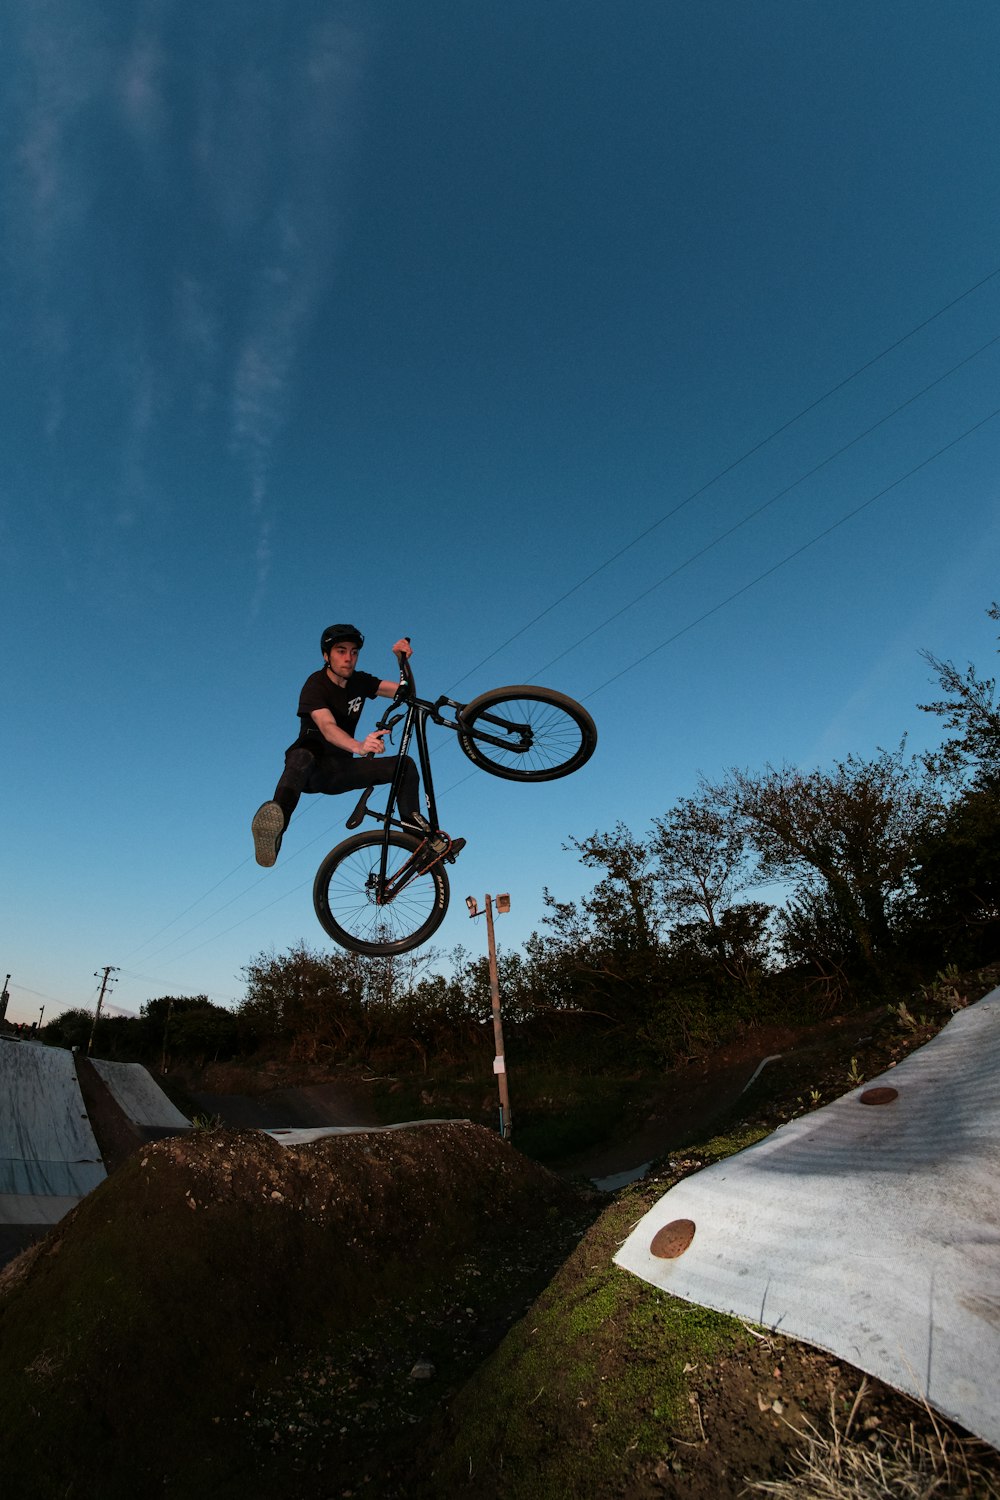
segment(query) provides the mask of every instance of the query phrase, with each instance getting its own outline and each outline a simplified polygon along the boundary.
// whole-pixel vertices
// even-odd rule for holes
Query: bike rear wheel
[[[499,777],[520,781],[546,781],[568,775],[580,768],[592,755],[597,743],[597,729],[589,713],[577,701],[556,691],[530,685],[516,685],[485,692],[458,711],[459,743],[464,753],[480,768]]]
[[[444,919],[449,903],[449,879],[440,861],[425,873],[406,880],[404,868],[423,841],[412,835],[391,830],[388,837],[387,883],[390,888],[403,875],[397,895],[379,903],[377,889],[384,834],[373,830],[354,836],[331,850],[320,866],[314,882],[313,903],[320,924],[334,941],[347,950],[369,956],[388,956],[407,952],[428,940]]]

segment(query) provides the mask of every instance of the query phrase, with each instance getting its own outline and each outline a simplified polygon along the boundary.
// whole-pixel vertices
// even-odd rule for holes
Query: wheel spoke
[[[447,882],[443,872],[429,872],[408,880],[393,898],[379,902],[377,889],[382,847],[381,834],[363,835],[333,851],[320,868],[313,893],[317,914],[326,931],[338,942],[352,950],[373,954],[406,951],[426,940],[442,920],[447,902]],[[408,865],[417,841],[391,836],[386,874],[389,884]]]
[[[597,738],[590,716],[571,700],[543,689],[514,688],[488,693],[466,707],[461,716],[464,733],[461,738],[462,748],[476,763],[495,774],[521,780],[546,780],[570,773],[589,758]],[[505,736],[504,724],[511,726]]]

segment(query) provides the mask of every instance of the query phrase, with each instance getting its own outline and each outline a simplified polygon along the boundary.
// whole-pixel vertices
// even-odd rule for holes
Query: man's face
[[[327,663],[331,675],[341,683],[345,682],[354,671],[360,649],[352,642],[346,641],[333,643],[327,655]]]

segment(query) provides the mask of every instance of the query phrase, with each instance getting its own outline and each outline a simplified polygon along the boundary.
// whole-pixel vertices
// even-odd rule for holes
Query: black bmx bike
[[[417,698],[409,660],[399,653],[400,687],[376,728],[390,733],[402,720],[397,767],[383,812],[372,811],[367,804],[374,788],[366,788],[345,826],[358,829],[366,816],[382,823],[381,829],[358,833],[336,846],[322,861],[314,882],[313,902],[320,925],[339,946],[366,956],[399,955],[425,943],[443,922],[451,895],[445,866],[451,846],[438,821],[427,738],[427,720],[456,732],[461,750],[476,766],[496,776],[520,782],[540,782],[563,777],[582,767],[596,748],[597,732],[590,714],[578,703],[559,692],[529,684],[493,689],[464,704],[444,696],[432,701]],[[414,828],[397,816],[397,796],[411,740],[415,740],[429,828]]]

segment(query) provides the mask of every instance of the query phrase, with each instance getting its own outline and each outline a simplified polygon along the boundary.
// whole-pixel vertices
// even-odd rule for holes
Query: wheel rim
[[[501,746],[473,737],[476,753],[500,768],[527,776],[538,776],[565,766],[575,760],[581,753],[585,739],[583,728],[564,708],[545,701],[526,698],[511,698],[475,716],[468,728],[500,738],[504,737],[504,729],[485,717],[486,712],[513,723],[527,724],[531,731],[532,744],[529,750],[505,749]],[[516,743],[518,736],[511,734],[511,740]]]
[[[432,919],[438,907],[437,885],[432,874],[421,875],[412,881],[393,899],[383,906],[375,901],[375,889],[381,857],[381,840],[377,841],[349,852],[334,868],[325,889],[325,903],[335,925],[354,941],[377,947],[393,946],[411,939]],[[387,872],[390,879],[411,858],[411,849],[390,844]]]

